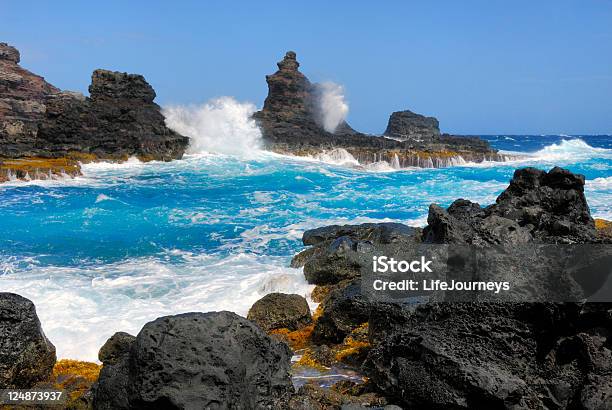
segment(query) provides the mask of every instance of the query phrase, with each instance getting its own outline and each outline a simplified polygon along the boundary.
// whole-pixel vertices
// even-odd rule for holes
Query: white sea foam
[[[349,110],[348,104],[345,100],[344,89],[341,85],[329,81],[326,82],[315,84],[318,96],[319,114],[319,121],[325,130],[331,133],[334,133],[339,125],[345,120],[348,114]]]
[[[86,360],[96,360],[98,348],[116,331],[125,331],[136,335],[145,323],[160,316],[192,311],[210,311],[229,310],[245,316],[251,305],[265,294],[273,291],[309,295],[313,287],[306,283],[301,270],[288,268],[285,258],[264,257],[247,254],[236,254],[224,257],[167,251],[169,256],[182,258],[182,263],[168,263],[158,258],[144,258],[130,259],[114,264],[66,268],[57,266],[42,267],[34,264],[26,271],[10,267],[10,261],[2,261],[2,291],[16,292],[32,300],[37,305],[37,311],[46,334],[56,347],[59,358],[70,358]]]
[[[250,157],[261,148],[261,132],[251,116],[256,110],[255,105],[250,103],[241,103],[231,97],[220,97],[198,106],[168,106],[163,109],[167,126],[182,134],[191,138],[191,142],[187,152],[192,154],[206,152],[229,154],[244,157]]]

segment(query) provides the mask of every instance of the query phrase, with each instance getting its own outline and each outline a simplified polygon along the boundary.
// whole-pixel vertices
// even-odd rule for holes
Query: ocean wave
[[[35,262],[13,259],[4,261],[0,267],[3,291],[16,292],[34,301],[45,332],[57,349],[58,357],[95,361],[99,347],[116,331],[126,331],[135,335],[145,323],[161,316],[192,311],[209,311],[228,310],[244,316],[252,304],[266,294],[272,292],[296,293],[308,297],[313,287],[307,284],[301,270],[288,268],[286,258],[259,256],[245,253],[220,256],[168,250],[166,254],[156,258],[151,257],[128,259],[114,264],[92,265],[86,264],[80,267],[42,266]]]

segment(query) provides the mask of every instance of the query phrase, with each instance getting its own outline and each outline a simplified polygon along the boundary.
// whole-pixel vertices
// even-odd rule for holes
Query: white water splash
[[[317,89],[320,118],[319,119],[320,123],[327,132],[334,133],[336,129],[347,117],[349,110],[348,104],[345,100],[344,89],[342,86],[332,82],[324,82],[315,85]]]
[[[191,142],[188,150],[189,154],[210,153],[217,153],[235,155],[242,157],[250,157],[261,149],[261,142],[262,134],[251,116],[256,110],[256,105],[249,103],[241,103],[231,97],[220,97],[198,106],[168,106],[163,109],[163,113],[166,118],[167,126],[178,132],[191,138]]]

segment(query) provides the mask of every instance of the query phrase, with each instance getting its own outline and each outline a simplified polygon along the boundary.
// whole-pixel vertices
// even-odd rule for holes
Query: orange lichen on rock
[[[91,387],[94,382],[98,379],[101,368],[101,365],[94,363],[68,359],[63,359],[56,362],[52,375],[52,381],[54,386],[59,389],[66,390],[69,398],[69,403],[74,408],[79,408],[78,401]]]
[[[335,349],[335,360],[339,362],[343,362],[362,355],[370,348],[370,344],[367,339],[368,323],[366,322],[354,329],[344,340],[342,344],[338,345]]]
[[[320,370],[320,371],[330,369],[327,367],[320,363],[309,350],[305,350],[301,357],[293,366],[300,366],[307,367],[315,369]]]
[[[314,323],[294,331],[290,331],[288,328],[275,329],[270,332],[270,335],[275,336],[280,339],[288,343],[289,345],[294,351],[297,350],[303,349],[309,345],[311,336],[314,329]]]
[[[76,176],[81,174],[80,164],[77,160],[70,158],[53,158],[27,157],[26,158],[10,159],[0,159],[0,182],[8,181],[12,178],[21,179],[48,179],[53,175],[65,175]]]
[[[594,219],[595,224],[595,228],[598,230],[603,230],[612,229],[612,222],[602,219]]]

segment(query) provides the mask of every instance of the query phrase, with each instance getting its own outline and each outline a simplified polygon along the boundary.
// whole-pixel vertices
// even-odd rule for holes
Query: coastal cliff
[[[79,175],[78,161],[113,160],[124,160],[131,156],[136,156],[143,160],[169,160],[181,158],[189,140],[185,137],[166,127],[159,106],[154,103],[155,93],[143,76],[95,69],[89,89],[90,96],[86,97],[78,93],[60,90],[47,82],[43,78],[24,69],[19,65],[20,55],[16,48],[0,42],[0,182],[9,179],[49,178],[60,174]]]
[[[469,161],[480,162],[487,160],[503,161],[505,157],[492,148],[487,142],[476,137],[460,137],[440,133],[437,120],[407,111],[393,113],[384,136],[367,135],[356,131],[344,121],[340,122],[332,133],[327,131],[322,122],[318,87],[310,82],[299,70],[300,65],[294,52],[289,51],[278,65],[278,71],[266,77],[269,91],[262,110],[253,115],[262,130],[266,148],[277,153],[304,156],[314,156],[325,155],[333,157],[340,157],[350,155],[364,165],[383,161],[396,168],[411,167],[422,167],[433,168],[461,164]]]

